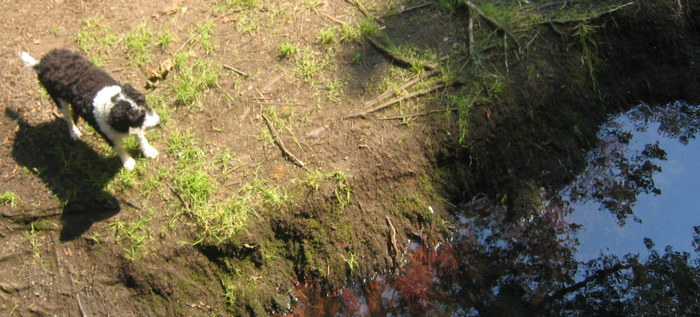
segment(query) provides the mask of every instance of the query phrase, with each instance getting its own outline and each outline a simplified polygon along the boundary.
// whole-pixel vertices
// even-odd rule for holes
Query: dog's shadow
[[[65,121],[58,119],[32,126],[15,110],[5,109],[6,116],[18,123],[19,127],[16,133],[12,150],[12,157],[17,163],[38,176],[64,206],[61,216],[62,228],[60,234],[60,241],[69,241],[81,236],[96,222],[107,219],[117,214],[121,209],[119,202],[115,197],[104,190],[107,185],[120,170],[122,162],[116,157],[105,158],[94,151],[89,145],[82,141],[75,141],[70,138]]]

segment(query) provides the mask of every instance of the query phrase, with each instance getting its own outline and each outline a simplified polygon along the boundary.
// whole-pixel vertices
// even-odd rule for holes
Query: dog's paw
[[[147,158],[151,159],[156,158],[159,154],[158,150],[153,147],[149,147],[142,150],[143,154],[146,158]]]
[[[132,158],[130,157],[123,162],[123,167],[126,169],[130,171],[134,169],[136,161]]]
[[[73,127],[73,128],[69,130],[71,138],[76,141],[79,140],[82,135],[82,134],[78,129],[77,127]]]

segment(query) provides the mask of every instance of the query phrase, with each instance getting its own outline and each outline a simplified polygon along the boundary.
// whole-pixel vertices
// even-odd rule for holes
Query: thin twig
[[[422,80],[430,77],[440,72],[440,69],[435,69],[421,76],[415,78],[407,82],[395,90],[390,90],[375,98],[366,103],[362,108],[367,108],[371,107],[384,100],[395,95],[396,91],[400,91],[404,90]]]
[[[189,212],[191,213],[192,211],[188,204],[183,198],[180,194],[174,187],[169,184],[166,184],[180,201],[185,209]]]
[[[457,110],[456,108],[447,108],[449,109],[444,109],[425,111],[425,112],[409,115],[399,116],[395,116],[379,118],[381,120],[388,120],[405,119],[409,119],[434,113],[447,112],[449,112]]]
[[[473,17],[470,13],[469,20],[468,28],[469,38],[469,52],[471,57],[473,61],[476,61],[476,55],[474,46],[475,44],[474,31],[473,33],[474,21]]]
[[[429,70],[433,70],[437,68],[437,65],[427,62],[416,61],[412,61],[409,59],[400,55],[394,53],[386,47],[381,44],[375,39],[371,37],[367,37],[368,41],[380,51],[400,63],[409,66],[414,64],[422,67]]]
[[[567,19],[553,19],[539,23],[542,24],[560,24],[577,23],[586,22],[614,12],[626,7],[634,4],[634,2],[629,2],[614,8],[597,14],[592,16],[586,16],[577,18]]]
[[[476,5],[472,2],[468,0],[462,0],[470,9],[478,14],[488,22],[497,28],[500,29],[508,35],[517,45],[519,49],[522,46],[519,40],[513,32],[507,27],[503,25],[499,22],[487,14]]]
[[[279,147],[283,153],[283,155],[296,165],[302,168],[308,172],[311,171],[305,166],[303,162],[296,158],[286,147],[278,135],[276,130],[273,124],[269,118],[262,112],[261,115],[265,121],[272,135],[275,142]]]
[[[393,13],[383,16],[386,17],[401,14],[403,14],[413,10],[419,9],[435,4],[432,2],[425,2],[427,3],[418,4],[414,6],[406,8],[403,9],[395,13]]]
[[[411,98],[427,94],[439,89],[458,83],[458,81],[451,81],[447,83],[441,83],[429,88],[428,88],[408,94],[400,98],[396,98],[385,103],[370,109],[364,110],[358,113],[348,115],[342,118],[342,120],[353,118],[362,117],[364,118],[367,114],[381,110],[395,104]]]
[[[223,68],[230,70],[240,75],[245,77],[249,77],[250,76],[246,73],[232,66],[225,64],[223,64]]]

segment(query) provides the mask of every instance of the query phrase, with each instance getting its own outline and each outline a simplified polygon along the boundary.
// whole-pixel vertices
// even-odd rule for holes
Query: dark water
[[[700,124],[700,107],[679,102],[663,106],[642,105],[610,119],[599,131],[600,146],[588,154],[589,165],[567,189],[555,191],[541,189],[538,206],[533,206],[530,213],[515,219],[507,207],[484,196],[478,196],[462,205],[463,212],[454,219],[453,239],[437,245],[413,245],[403,258],[401,267],[392,274],[379,275],[361,283],[350,285],[332,294],[324,293],[309,285],[301,285],[292,292],[298,303],[291,309],[295,315],[367,316],[372,315],[410,316],[417,315],[442,316],[578,316],[606,315],[617,316],[651,316],[696,315],[700,310],[700,196],[700,143],[694,138]]]

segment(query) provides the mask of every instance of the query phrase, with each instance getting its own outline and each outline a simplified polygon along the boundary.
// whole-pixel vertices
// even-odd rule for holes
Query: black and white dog
[[[136,163],[123,147],[124,138],[131,134],[137,135],[143,155],[148,158],[154,158],[159,154],[157,150],[149,144],[144,135],[144,130],[160,125],[160,117],[146,105],[145,97],[129,84],[122,85],[102,70],[98,68],[78,53],[63,49],[54,49],[38,61],[25,52],[21,52],[21,58],[27,66],[33,68],[38,75],[39,80],[61,111],[68,126],[71,137],[76,140],[82,135],[74,123],[80,116],[101,134],[115,150],[127,170],[132,170]]]

